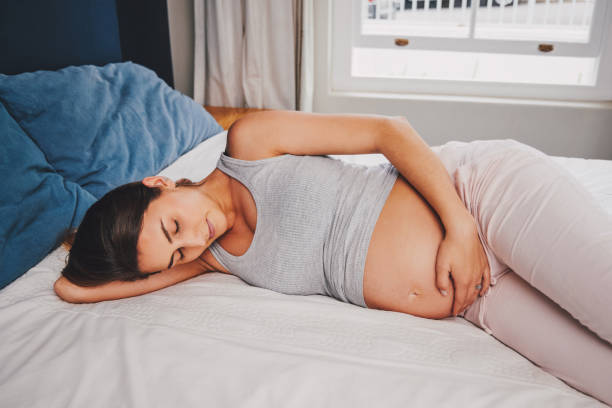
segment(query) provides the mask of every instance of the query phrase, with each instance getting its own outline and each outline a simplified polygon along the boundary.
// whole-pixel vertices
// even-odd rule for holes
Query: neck
[[[218,169],[216,169],[199,183],[198,190],[216,203],[225,215],[227,222],[228,230],[230,230],[234,225],[239,208],[231,181],[231,177],[230,177]]]

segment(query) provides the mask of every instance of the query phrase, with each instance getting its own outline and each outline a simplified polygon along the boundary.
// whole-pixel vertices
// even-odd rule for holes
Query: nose
[[[187,239],[183,241],[181,246],[186,247],[197,247],[204,246],[207,240],[194,237],[193,239]]]
[[[208,234],[207,231],[203,231],[202,228],[194,228],[190,231],[186,231],[182,238],[181,242],[181,246],[186,247],[197,247],[204,246],[206,243]]]

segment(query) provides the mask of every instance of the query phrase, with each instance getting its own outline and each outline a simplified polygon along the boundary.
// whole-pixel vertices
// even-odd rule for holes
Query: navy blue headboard
[[[72,65],[103,65],[111,62],[132,61],[148,67],[153,70],[172,87],[173,81],[166,0],[0,0],[0,73],[11,74],[41,70],[53,70]]]

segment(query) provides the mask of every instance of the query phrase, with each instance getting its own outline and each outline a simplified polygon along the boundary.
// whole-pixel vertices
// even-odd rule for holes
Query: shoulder
[[[307,155],[356,154],[380,153],[379,148],[385,135],[399,122],[393,118],[371,115],[333,114],[311,113],[292,111],[276,111],[270,110],[247,114],[233,123],[228,132],[226,155],[243,160],[252,161],[288,154],[300,156]]]
[[[232,124],[228,130],[225,154],[230,157],[243,160],[252,161],[278,156],[284,154],[275,148],[275,143],[272,130],[275,122],[282,119],[284,115],[282,111],[264,111],[249,114],[239,119]]]

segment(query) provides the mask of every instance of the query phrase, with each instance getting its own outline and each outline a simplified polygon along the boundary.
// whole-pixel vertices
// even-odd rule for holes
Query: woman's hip
[[[584,187],[564,168],[540,151],[514,141],[491,141],[490,143],[478,142],[473,145],[441,150],[440,154],[455,183],[457,192],[476,221],[480,237],[490,262],[492,283],[511,269],[531,285],[567,310],[583,324],[610,341],[612,337],[612,326],[606,318],[600,319],[598,310],[609,308],[609,286],[612,264],[609,254],[612,249],[612,219]]]
[[[494,211],[503,211],[502,204],[512,202],[512,198],[506,195],[505,187],[519,167],[525,166],[525,161],[537,161],[548,158],[545,154],[531,147],[511,139],[502,140],[481,140],[470,142],[450,142],[442,146],[433,148],[444,165],[455,186],[456,191],[464,204],[476,221],[479,236],[488,259],[491,272],[491,284],[494,285],[496,280],[505,274],[509,269],[507,265],[497,257],[490,245],[490,232],[489,228],[491,217]]]

